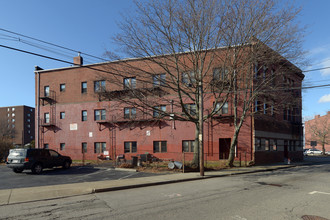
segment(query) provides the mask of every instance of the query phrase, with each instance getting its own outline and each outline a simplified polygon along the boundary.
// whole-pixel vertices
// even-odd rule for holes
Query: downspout
[[[36,104],[37,110],[37,115],[36,119],[37,123],[36,122],[37,127],[36,142],[35,144],[36,148],[40,148],[40,141],[39,143],[40,137],[39,138],[40,134],[40,74],[38,70],[42,69],[41,68],[37,66],[35,66],[35,72],[37,80],[37,100]]]

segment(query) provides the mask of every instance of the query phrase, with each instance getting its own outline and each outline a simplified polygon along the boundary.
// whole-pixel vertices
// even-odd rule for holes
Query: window
[[[255,149],[257,150],[261,150],[261,139],[260,138],[256,138],[255,141]]]
[[[30,128],[31,127],[30,124],[27,124],[27,127]]]
[[[255,112],[260,112],[261,110],[262,105],[261,101],[260,101],[256,99],[255,102]]]
[[[60,119],[64,119],[65,117],[65,112],[60,112]]]
[[[214,81],[218,81],[227,79],[228,73],[229,71],[228,70],[224,68],[225,69],[220,68],[216,68],[215,70],[214,68],[213,75],[213,79]]]
[[[12,111],[15,111],[15,107],[14,108],[13,106]]]
[[[124,89],[135,89],[136,87],[136,78],[134,77],[130,77],[128,78],[124,78]]]
[[[134,107],[130,107],[132,108],[124,108],[124,119],[135,119],[136,117],[136,108]]]
[[[12,113],[12,117],[15,117],[15,113]]]
[[[154,75],[153,78],[153,86],[155,87],[160,86],[164,86],[165,84],[165,82],[166,74],[157,74],[159,75]]]
[[[29,112],[27,115],[29,118],[31,116]]]
[[[166,111],[166,106],[164,105],[160,105],[162,106],[156,106],[154,110],[153,111],[153,117],[155,118],[164,116],[164,114]]]
[[[94,92],[101,92],[105,91],[105,80],[100,80],[102,81],[94,81]]]
[[[191,72],[182,73],[182,83],[189,87],[193,87],[192,86],[196,81],[196,79],[195,72],[191,71]]]
[[[87,121],[87,110],[82,110],[82,121]]]
[[[267,73],[268,69],[266,66],[263,66],[263,80],[267,79],[266,78]]]
[[[186,141],[182,141],[182,152],[194,152],[195,141],[193,140],[184,140]]]
[[[94,144],[94,153],[103,153],[106,149],[106,143],[104,142],[97,142],[95,143]]]
[[[265,139],[265,150],[268,151],[270,150],[270,144],[268,139]]]
[[[60,149],[61,151],[65,149],[65,143],[60,143]]]
[[[270,142],[270,149],[274,151],[277,151],[277,140],[271,139]]]
[[[10,109],[10,108],[8,108],[7,110],[9,113]]]
[[[266,101],[264,101],[263,108],[263,113],[266,114],[267,114],[268,109],[269,107]]]
[[[32,120],[28,119],[27,118],[27,122],[30,122]]]
[[[28,130],[28,134],[32,133],[30,132],[32,131]]]
[[[82,94],[86,94],[87,92],[87,82],[82,82],[81,85],[81,92]]]
[[[254,66],[254,70],[255,78],[257,79],[259,76],[258,71],[259,73],[259,70],[258,63],[255,63]]]
[[[99,110],[94,110],[94,119],[95,121],[102,120],[106,120],[106,111],[103,109]]]
[[[49,87],[50,86],[44,86],[44,96],[47,97],[48,97],[50,92]]]
[[[133,141],[135,142],[124,142],[124,153],[136,153],[137,151],[137,142]]]
[[[44,113],[44,123],[50,123],[50,120],[49,113]]]
[[[215,111],[219,113],[220,114],[228,114],[228,102],[225,102],[222,107],[220,110],[220,108],[222,104],[223,103],[217,103],[215,109]]]
[[[87,153],[87,144],[88,143],[84,142],[82,144],[82,153]]]
[[[188,113],[192,115],[196,115],[196,105],[194,104],[185,104],[184,107]]]
[[[44,149],[49,149],[49,144],[45,143],[47,144],[44,144]]]
[[[14,117],[12,120],[13,124],[15,121]]]
[[[60,84],[60,92],[64,92],[66,88],[65,85],[66,84]]]
[[[153,152],[156,153],[162,153],[167,152],[167,141],[154,141],[153,144]]]
[[[49,153],[51,157],[57,157],[60,155],[58,153],[53,150],[50,150]]]

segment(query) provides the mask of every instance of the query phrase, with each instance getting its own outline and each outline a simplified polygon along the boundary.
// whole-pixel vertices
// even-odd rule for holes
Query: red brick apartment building
[[[18,106],[0,107],[0,120],[1,126],[6,126],[9,128],[15,129],[15,133],[13,139],[13,145],[17,147],[21,147],[29,143],[34,140],[35,140],[35,108],[26,106],[22,105],[24,106]]]
[[[309,120],[305,122],[305,148],[311,148],[315,147],[317,149],[322,151],[322,141],[324,144],[325,150],[326,152],[330,152],[330,111],[328,111],[327,114],[322,116],[318,115],[315,116],[314,119]],[[315,146],[311,146],[311,141],[314,141],[318,144]]]
[[[146,114],[125,103],[118,102],[118,97],[125,97],[128,84],[136,90],[144,90],[156,101],[158,92],[163,90],[160,83],[152,77],[142,79],[132,73],[121,79],[122,85],[114,84],[108,77],[112,74],[94,70],[98,69],[103,70],[108,66],[116,65],[123,61],[117,61],[86,65],[82,65],[82,58],[78,56],[74,58],[75,65],[70,67],[44,70],[37,66],[35,71],[36,93],[36,101],[37,145],[41,148],[52,148],[75,159],[96,159],[99,154],[107,155],[112,159],[124,154],[126,159],[142,154],[150,154],[154,157],[167,160],[182,160],[183,152],[188,160],[192,158],[193,145],[195,138],[195,123],[177,120],[173,118],[161,119],[155,116],[157,112]],[[236,158],[252,160],[256,163],[269,163],[282,161],[286,158],[293,160],[303,160],[302,145],[303,136],[301,120],[301,90],[290,91],[290,87],[300,88],[304,76],[299,69],[295,67],[296,71],[288,70],[283,77],[276,79],[276,81],[288,87],[283,94],[294,96],[299,103],[293,106],[278,107],[277,111],[265,109],[266,103],[261,100],[256,100],[254,107],[258,112],[257,114],[250,114],[245,120],[238,138],[236,149]],[[206,161],[216,161],[228,158],[230,142],[233,136],[233,108],[230,99],[224,105],[219,116],[208,119],[204,124],[204,152]],[[159,103],[162,110],[167,111],[180,111],[173,104],[169,103],[165,105]],[[144,65],[144,58],[125,60],[132,65]],[[110,98],[106,100],[102,99],[99,94],[102,89],[110,90]],[[209,99],[204,102],[205,107],[213,105],[214,100]],[[173,97],[172,103],[178,100],[176,94],[168,94]],[[157,67],[153,63],[145,68],[153,68],[157,71]],[[159,78],[166,78],[165,74],[159,70]],[[210,70],[210,77],[216,70],[216,66]]]

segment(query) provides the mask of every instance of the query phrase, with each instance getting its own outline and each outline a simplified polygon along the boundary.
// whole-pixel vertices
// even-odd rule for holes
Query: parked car
[[[304,155],[308,156],[309,155],[321,155],[322,153],[323,152],[317,149],[304,149],[307,151],[304,151]]]
[[[70,168],[72,162],[71,158],[67,156],[63,156],[57,152],[53,150],[47,149],[23,149],[21,148],[17,149],[10,149],[6,164],[8,168],[12,168],[15,173],[20,173],[24,170],[31,169],[32,173],[36,174],[40,174],[44,168],[50,168],[62,166],[65,170],[66,169]]]

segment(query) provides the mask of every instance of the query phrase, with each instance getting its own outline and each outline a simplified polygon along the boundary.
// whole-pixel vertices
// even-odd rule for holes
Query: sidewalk
[[[303,161],[305,162],[295,163],[289,165],[285,164],[278,164],[261,166],[245,167],[226,169],[219,171],[210,171],[206,172],[204,177],[199,176],[199,173],[180,173],[138,178],[91,182],[46,186],[39,187],[21,188],[4,190],[0,190],[0,205],[4,205],[28,202],[62,198],[66,197],[96,193],[110,191],[142,187],[149,186],[166,184],[210,178],[227,176],[276,170],[288,168],[301,165],[305,165],[317,163],[317,161]]]

